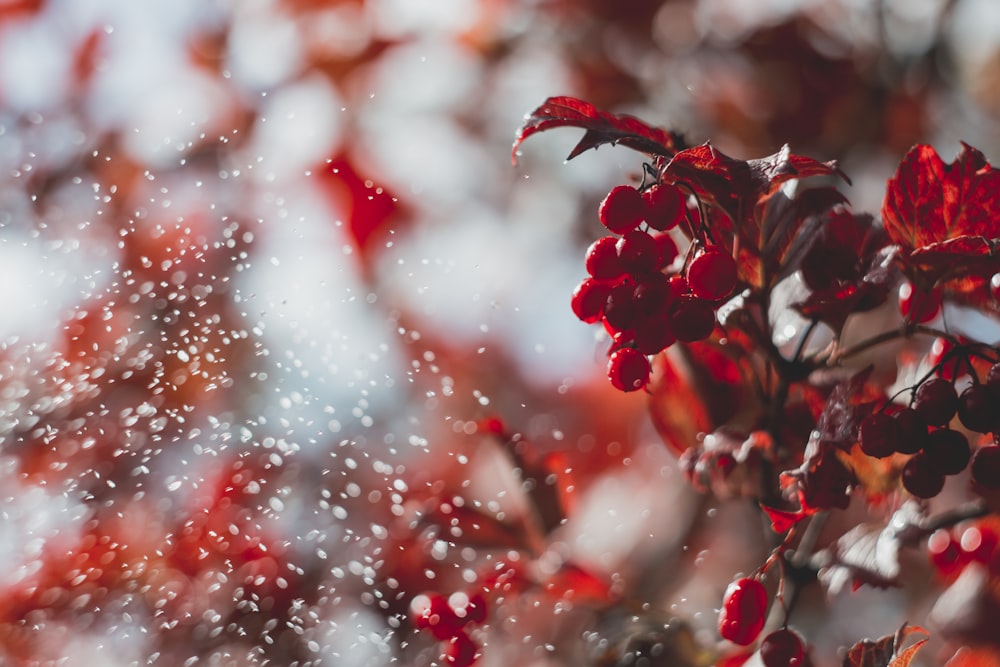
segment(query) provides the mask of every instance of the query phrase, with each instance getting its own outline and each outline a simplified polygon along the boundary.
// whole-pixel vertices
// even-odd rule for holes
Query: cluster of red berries
[[[719,632],[722,637],[737,644],[745,646],[753,643],[761,633],[765,624],[768,601],[767,591],[757,578],[745,577],[732,582],[725,593],[719,619]],[[803,643],[800,636],[791,629],[784,627],[768,634],[761,642],[759,650],[761,660],[766,667],[795,667],[803,662],[804,650]]]
[[[462,592],[456,592],[447,597],[439,593],[431,592],[418,595],[411,601],[409,613],[412,624],[417,628],[428,632],[443,643],[443,658],[446,665],[453,667],[470,667],[479,657],[479,646],[469,635],[467,631],[469,624],[481,624],[486,620],[487,602],[482,593],[469,594]]]
[[[571,305],[576,317],[587,323],[602,322],[614,341],[608,367],[608,376],[614,386],[623,391],[632,391],[646,387],[651,370],[649,356],[657,354],[677,341],[691,342],[708,338],[715,326],[715,309],[737,286],[737,266],[732,256],[715,247],[700,247],[697,253],[687,255],[686,265],[678,273],[670,270],[678,255],[677,245],[669,233],[687,214],[687,198],[679,187],[666,184],[655,184],[643,191],[627,185],[614,187],[599,206],[599,219],[605,227],[616,235],[601,237],[588,248],[585,259],[588,276],[574,289]]]
[[[1000,363],[991,368],[985,383],[974,383],[958,395],[952,382],[940,377],[929,378],[916,388],[911,405],[894,413],[876,412],[861,421],[858,435],[860,447],[867,455],[882,458],[898,453],[912,455],[903,468],[901,476],[903,485],[911,494],[921,498],[933,498],[942,490],[946,476],[960,474],[973,460],[972,475],[976,482],[988,488],[1000,488],[1000,447],[992,446],[980,448],[973,457],[969,441],[965,434],[948,426],[957,413],[960,423],[971,432],[1000,434]]]

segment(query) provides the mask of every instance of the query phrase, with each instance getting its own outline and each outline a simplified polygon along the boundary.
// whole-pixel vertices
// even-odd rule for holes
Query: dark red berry
[[[762,640],[760,648],[760,656],[765,667],[796,667],[801,664],[804,653],[803,643],[798,634],[787,628],[783,628],[770,633]]]
[[[604,310],[604,316],[607,322],[617,330],[630,330],[642,319],[642,314],[635,300],[635,283],[630,280],[610,288]]]
[[[1000,539],[995,531],[985,523],[968,526],[962,533],[959,539],[959,545],[962,552],[969,560],[987,565],[992,562],[994,553]]]
[[[454,667],[470,667],[476,660],[479,647],[465,632],[460,632],[448,640],[445,652],[445,664]]]
[[[938,428],[929,433],[924,444],[924,452],[933,466],[945,475],[954,475],[962,472],[969,463],[971,456],[971,451],[967,437],[961,432],[947,428]]]
[[[604,315],[605,307],[612,289],[610,285],[596,281],[592,278],[586,278],[574,289],[571,300],[571,308],[576,317],[586,323],[593,323],[599,321]]]
[[[767,594],[763,585],[756,579],[744,577],[731,583],[725,593],[718,623],[720,636],[739,645],[749,645],[757,638],[764,626],[767,606]]]
[[[984,383],[991,386],[1000,386],[1000,362],[992,365],[987,373]]]
[[[994,432],[1000,429],[1000,387],[988,384],[973,384],[965,389],[959,397],[957,412],[960,421],[967,429],[980,433]]]
[[[931,460],[923,451],[916,454],[907,462],[902,471],[901,477],[904,488],[913,495],[920,498],[931,498],[939,494],[944,485],[945,475],[936,468]]]
[[[636,349],[643,354],[656,354],[673,344],[676,340],[666,315],[645,320],[635,328],[633,341]]]
[[[616,243],[616,248],[620,264],[626,271],[634,276],[654,271],[660,268],[660,253],[658,243],[646,232],[638,229],[634,229],[625,233]]]
[[[715,313],[711,304],[701,299],[690,297],[682,297],[670,310],[669,315],[670,325],[677,340],[688,342],[702,340],[710,336],[715,326]]]
[[[627,185],[619,185],[612,189],[599,206],[599,218],[602,224],[612,232],[622,234],[637,227],[647,215],[648,207],[646,201],[636,189]]]
[[[593,242],[589,247],[585,256],[585,267],[589,275],[596,279],[604,281],[613,281],[626,275],[626,271],[619,260],[616,245],[618,238],[611,236],[605,236]]]
[[[455,615],[465,623],[481,623],[485,621],[487,609],[487,602],[484,595],[478,592],[471,595],[463,592],[457,592],[448,597],[448,605],[453,609]]]
[[[938,426],[947,424],[956,413],[958,402],[958,397],[953,385],[948,381],[938,377],[929,379],[920,385],[916,392],[912,406],[929,425]]]
[[[972,458],[971,467],[971,474],[974,481],[981,486],[988,489],[1000,489],[1000,446],[990,445],[977,450]]]
[[[936,289],[928,291],[918,288],[908,281],[904,281],[899,287],[898,300],[900,312],[909,321],[915,323],[924,323],[930,321],[940,312],[942,301],[942,294],[940,290]]]
[[[611,354],[608,361],[607,374],[613,386],[621,391],[628,392],[644,388],[648,383],[651,370],[650,362],[644,354],[632,348],[620,348]]]
[[[862,450],[869,456],[880,458],[885,458],[898,450],[899,432],[898,422],[892,417],[882,412],[872,414],[862,419],[859,430],[859,443]]]
[[[658,268],[660,269],[668,267],[672,264],[678,255],[678,248],[675,241],[669,233],[661,232],[651,234],[651,236],[656,243],[659,253],[660,260]]]
[[[917,411],[911,408],[904,408],[894,414],[893,418],[897,423],[898,434],[897,441],[897,452],[908,454],[913,454],[923,449],[928,430],[927,424]]]
[[[666,184],[658,184],[644,192],[643,196],[649,208],[645,219],[651,228],[662,231],[671,229],[677,225],[686,213],[686,198],[681,190],[677,186]]]
[[[959,543],[949,529],[938,529],[929,536],[927,544],[928,555],[931,562],[941,575],[947,578],[954,576],[965,566],[966,562]]]
[[[665,314],[676,298],[667,276],[658,272],[637,276],[633,290],[633,299],[636,307],[643,317]]]
[[[710,301],[718,300],[730,295],[737,283],[737,264],[731,255],[716,248],[710,248],[693,259],[687,269],[686,276],[691,290],[694,295]]]

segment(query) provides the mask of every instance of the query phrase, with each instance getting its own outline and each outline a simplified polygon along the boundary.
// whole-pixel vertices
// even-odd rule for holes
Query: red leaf
[[[761,504],[761,509],[767,513],[771,521],[771,526],[773,531],[779,534],[784,533],[801,520],[815,513],[815,510],[810,510],[802,509],[795,511],[787,511],[774,508]]]
[[[526,116],[516,135],[512,149],[512,161],[516,166],[519,147],[524,140],[536,133],[559,127],[578,127],[586,130],[584,136],[566,159],[572,159],[587,150],[605,144],[621,144],[652,156],[671,157],[682,143],[679,136],[663,129],[650,126],[638,118],[624,114],[616,115],[599,110],[593,104],[568,96],[549,97],[541,106]]]
[[[859,641],[849,650],[842,663],[843,667],[904,667],[908,665],[917,649],[922,646],[926,639],[922,639],[912,646],[906,649],[901,648],[904,641],[912,634],[928,634],[926,630],[918,626],[905,625],[893,635],[888,635],[874,641],[867,639]]]
[[[883,224],[892,241],[909,251],[962,236],[1000,237],[1000,172],[989,165],[982,153],[964,143],[954,163],[945,164],[930,145],[916,145],[902,160],[895,175],[889,180],[882,210]]]
[[[914,250],[906,259],[906,265],[919,273],[931,284],[941,281],[948,281],[970,276],[990,276],[1000,270],[1000,239],[991,239],[980,236],[963,235],[940,242],[928,244]]]

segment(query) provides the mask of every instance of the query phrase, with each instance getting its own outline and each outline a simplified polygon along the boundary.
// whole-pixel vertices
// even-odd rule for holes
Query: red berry
[[[660,258],[658,269],[669,267],[674,261],[678,255],[678,248],[671,234],[660,232],[651,235],[657,246]]]
[[[959,542],[955,539],[950,530],[944,529],[938,529],[929,536],[927,546],[929,559],[934,566],[942,576],[949,578],[958,573],[966,563],[961,550]]]
[[[974,481],[981,486],[987,489],[1000,489],[1000,446],[990,445],[977,450],[971,460],[971,474]]]
[[[957,411],[959,419],[964,426],[971,431],[982,433],[997,431],[1000,427],[1000,387],[989,384],[973,384],[965,389],[959,397]]]
[[[864,453],[875,458],[885,458],[898,450],[899,428],[897,421],[892,417],[884,413],[874,413],[862,419],[859,430],[859,444]]]
[[[613,386],[621,391],[628,392],[644,388],[648,384],[651,366],[647,356],[632,348],[621,348],[614,351],[609,358],[607,370],[607,374]]]
[[[454,667],[470,667],[476,660],[479,647],[465,632],[459,632],[451,638],[447,645],[445,655],[445,664]]]
[[[629,330],[635,327],[641,319],[643,314],[640,309],[640,305],[635,301],[635,282],[628,281],[617,285],[611,288],[608,294],[604,310],[604,316],[608,324],[620,331]]]
[[[671,229],[677,225],[686,213],[686,198],[681,190],[677,186],[666,184],[657,184],[642,194],[649,208],[645,219],[651,228],[662,231]]]
[[[636,349],[643,354],[656,354],[673,344],[676,340],[667,317],[665,315],[645,320],[634,329],[634,344]]]
[[[787,628],[782,628],[771,633],[762,640],[760,648],[760,656],[765,667],[796,667],[801,664],[804,653],[802,641],[798,634]]]
[[[702,340],[710,336],[715,326],[715,312],[710,303],[701,299],[690,297],[683,297],[670,310],[669,315],[670,325],[677,340],[688,342]]]
[[[616,243],[616,248],[620,264],[626,271],[634,276],[654,271],[660,268],[660,252],[658,244],[647,232],[638,229],[634,229],[625,233]]]
[[[686,275],[692,293],[699,297],[711,301],[719,300],[729,295],[737,285],[737,264],[731,255],[715,248],[710,248],[693,259],[688,267]]]
[[[599,218],[602,224],[611,231],[620,234],[624,233],[637,227],[647,215],[648,207],[646,201],[636,189],[627,185],[619,185],[612,189],[599,206]]]
[[[765,614],[767,607],[767,594],[765,588],[758,580],[745,577],[731,583],[725,593],[718,623],[720,635],[725,639],[744,646],[752,643],[762,631],[765,621]]]
[[[968,526],[962,533],[959,542],[961,550],[969,560],[988,565],[992,562],[994,552],[999,541],[996,532],[985,524]]]
[[[916,454],[907,462],[902,471],[901,477],[904,488],[913,495],[920,498],[931,498],[939,494],[944,485],[944,474],[935,468],[934,464],[925,452],[921,452]]]
[[[897,441],[897,452],[907,454],[913,454],[923,449],[925,439],[927,435],[928,427],[926,423],[917,411],[911,408],[904,408],[894,414],[893,418],[897,423],[898,436]]]
[[[457,618],[461,619],[463,623],[481,623],[485,621],[487,609],[487,601],[482,593],[475,593],[471,596],[464,592],[457,592],[448,597],[448,604],[453,610]]]
[[[962,472],[969,463],[971,456],[971,451],[967,437],[961,432],[947,428],[938,428],[929,433],[924,444],[924,452],[935,468],[945,475],[954,475]]]
[[[626,272],[619,259],[616,246],[617,238],[612,236],[605,236],[593,242],[589,247],[585,256],[585,267],[589,275],[598,280],[612,281],[625,276]]]
[[[958,397],[953,385],[948,381],[938,377],[934,377],[921,384],[915,393],[912,407],[921,415],[928,424],[938,426],[947,424],[956,413],[958,402]]]
[[[918,288],[908,281],[904,281],[899,288],[898,295],[900,312],[909,321],[915,323],[924,323],[930,321],[940,312],[942,301],[942,292],[937,288],[928,292]]]
[[[676,299],[667,275],[657,272],[637,276],[633,292],[633,300],[639,312],[645,317],[665,314],[670,306]]]
[[[599,321],[604,315],[605,307],[612,289],[610,285],[596,281],[592,278],[586,278],[574,289],[571,300],[571,309],[578,319],[586,323],[593,323]]]
[[[411,602],[410,609],[410,617],[415,627],[422,630],[428,630],[436,639],[449,639],[460,633],[465,621],[458,617],[448,603],[444,596],[435,593],[417,595]]]

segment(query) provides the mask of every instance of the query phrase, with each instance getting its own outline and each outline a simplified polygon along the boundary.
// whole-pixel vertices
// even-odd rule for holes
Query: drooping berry
[[[886,413],[878,412],[867,416],[861,421],[859,429],[859,443],[862,450],[869,456],[880,458],[885,458],[898,450],[899,440],[899,427],[897,421]]]
[[[627,281],[614,286],[609,290],[604,310],[604,316],[607,323],[619,331],[630,330],[642,319],[642,313],[639,306],[635,300],[635,282]]]
[[[616,243],[616,248],[620,264],[627,272],[634,276],[655,271],[660,268],[660,253],[658,243],[646,232],[636,228],[625,233]]]
[[[678,255],[679,250],[675,241],[669,233],[661,232],[651,234],[651,236],[656,243],[659,252],[660,260],[658,269],[662,269],[670,266],[674,261]]]
[[[676,298],[667,275],[657,272],[636,276],[635,284],[632,297],[636,307],[643,317],[665,314]]]
[[[677,340],[688,342],[702,340],[710,336],[715,326],[715,313],[710,303],[701,299],[692,297],[683,297],[676,302],[669,312],[670,325]]]
[[[765,667],[796,667],[801,664],[804,653],[802,640],[797,633],[787,628],[783,628],[770,633],[762,640],[760,648],[760,656]]]
[[[912,406],[929,425],[938,426],[947,424],[956,413],[958,402],[957,394],[951,382],[938,377],[929,379],[920,385],[915,394]]]
[[[896,452],[907,454],[913,454],[923,449],[924,443],[928,430],[927,424],[917,411],[911,408],[904,408],[894,414],[893,418],[897,424],[898,435]]]
[[[959,397],[957,412],[960,421],[969,430],[981,433],[993,432],[1000,429],[1000,387],[989,384],[973,384],[965,389]]]
[[[644,388],[648,383],[651,370],[651,366],[647,356],[632,348],[625,348],[616,349],[609,357],[607,375],[613,386],[621,391],[628,392]]]
[[[971,460],[971,474],[974,481],[981,486],[987,489],[1000,489],[1000,446],[990,445],[977,450]]]
[[[929,433],[924,444],[924,452],[933,466],[946,475],[954,475],[962,472],[969,463],[971,456],[971,451],[967,437],[961,432],[947,428],[938,428]]]
[[[908,461],[902,470],[901,477],[904,488],[913,495],[920,498],[931,498],[939,494],[943,488],[945,477],[943,473],[936,468],[925,452],[919,452]]]
[[[692,260],[687,269],[686,276],[692,293],[701,298],[711,301],[719,300],[729,295],[737,285],[737,264],[731,255],[716,248],[709,248]]]
[[[749,645],[757,638],[764,626],[767,606],[767,594],[763,585],[756,579],[744,577],[731,583],[726,591],[718,622],[720,635],[726,639],[740,645]]]
[[[586,323],[598,322],[604,315],[605,307],[612,289],[611,285],[600,282],[588,277],[583,280],[574,290],[571,299],[571,309],[578,319]]]
[[[898,292],[899,311],[909,321],[913,323],[924,323],[934,319],[941,310],[942,294],[938,288],[928,291],[918,288],[908,281],[904,281],[900,286]]]
[[[612,232],[622,234],[637,227],[647,215],[648,209],[647,203],[637,189],[627,185],[620,185],[613,188],[601,203],[598,212],[601,223]]]
[[[668,184],[658,184],[644,192],[643,196],[647,203],[649,209],[645,219],[651,228],[662,231],[671,229],[677,225],[686,213],[686,199],[682,191],[676,186]]]
[[[626,275],[626,271],[619,260],[616,246],[618,238],[611,236],[605,236],[595,241],[588,247],[585,257],[585,267],[589,275],[598,280],[607,281],[613,281]]]

